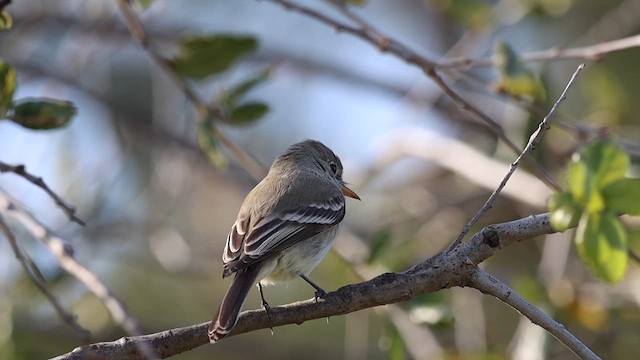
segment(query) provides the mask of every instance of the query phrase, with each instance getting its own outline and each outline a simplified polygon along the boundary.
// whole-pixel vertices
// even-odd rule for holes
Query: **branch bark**
[[[368,281],[345,286],[327,294],[325,298],[318,301],[311,299],[271,308],[269,319],[264,310],[249,310],[242,313],[231,336],[262,329],[290,324],[301,324],[306,321],[345,314],[377,306],[405,301],[421,295],[456,286],[470,286],[492,295],[500,293],[479,280],[477,265],[493,255],[503,247],[544,234],[555,233],[549,222],[549,215],[544,213],[509,222],[489,226],[474,234],[468,242],[463,243],[447,253],[441,253],[403,272],[382,274]],[[102,359],[144,359],[139,352],[140,343],[150,346],[162,359],[209,343],[207,333],[208,322],[187,327],[173,329],[153,334],[135,337],[126,337],[115,341],[98,343],[77,348],[73,351],[55,358],[53,360],[70,360],[82,359],[89,355],[98,355]],[[560,341],[584,359],[598,359],[595,354],[587,356],[586,345],[580,343],[575,337],[557,336]],[[536,324],[558,324],[541,310],[536,316]],[[530,315],[528,310],[522,310],[517,303],[506,302],[520,310],[526,317]]]
[[[533,305],[528,302],[512,289],[502,282],[483,270],[476,268],[470,282],[469,286],[477,289],[484,293],[495,297],[505,303],[511,306],[534,323],[540,326],[566,345],[572,351],[582,359],[599,359],[599,357],[589,349],[586,345],[581,342],[570,332],[562,325]]]

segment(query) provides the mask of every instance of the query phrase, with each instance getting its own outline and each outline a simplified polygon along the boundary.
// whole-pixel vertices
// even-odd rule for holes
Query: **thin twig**
[[[197,121],[200,123],[204,122],[211,118],[216,119],[224,118],[224,115],[220,108],[211,104],[207,104],[198,94],[192,86],[181,76],[177,73],[170,60],[159,55],[153,48],[140,20],[132,7],[131,2],[127,0],[114,0],[117,4],[133,40],[141,47],[154,62],[174,83],[185,95],[193,105],[196,112]],[[246,171],[256,179],[260,181],[266,174],[266,169],[240,147],[233,142],[218,128],[214,126],[214,135],[223,145],[240,165]]]
[[[53,235],[51,231],[31,214],[25,210],[15,205],[6,193],[0,191],[0,212],[10,212],[24,227],[32,236],[44,244],[54,256],[61,267],[81,282],[92,292],[96,295],[110,312],[114,321],[122,327],[126,333],[132,336],[138,336],[142,334],[135,319],[129,315],[121,301],[117,299],[111,290],[93,273],[73,257],[73,250],[69,243],[61,238]],[[140,352],[145,355],[148,359],[156,359],[158,358],[154,351],[145,344],[140,344]]]
[[[28,255],[24,254],[17,242],[14,234],[4,220],[3,216],[0,213],[0,230],[3,232],[13,251],[15,256],[22,266],[26,274],[39,290],[47,299],[51,304],[62,321],[73,329],[78,335],[84,344],[91,342],[91,336],[90,332],[79,325],[75,316],[65,310],[53,293],[50,292],[37,266]]]
[[[437,72],[438,64],[431,60],[415,52],[397,40],[385,35],[378,31],[372,26],[349,10],[346,6],[339,4],[331,0],[326,1],[339,8],[342,13],[359,26],[354,26],[338,21],[311,8],[286,0],[270,0],[284,8],[307,16],[335,28],[337,31],[347,33],[360,38],[378,47],[380,51],[392,53],[409,64],[417,66],[446,94],[460,107],[487,124],[490,131],[507,145],[514,153],[518,154],[522,151],[506,136],[503,128],[496,122],[472,104],[465,100],[446,84]],[[559,191],[560,187],[556,182],[541,165],[531,158],[525,157],[535,170],[539,178],[552,189]]]
[[[57,206],[67,215],[69,219],[83,226],[86,225],[84,221],[76,215],[76,208],[65,201],[58,195],[45,183],[43,179],[27,172],[25,165],[11,165],[0,161],[0,173],[11,172],[22,177],[45,191],[54,201]]]
[[[604,55],[615,52],[633,48],[640,47],[640,35],[635,35],[629,37],[582,47],[569,48],[555,47],[544,50],[524,53],[520,56],[521,60],[527,62],[533,62],[562,59],[576,59],[586,61],[596,61],[601,59]],[[436,67],[445,68],[460,68],[479,67],[496,66],[498,60],[494,57],[489,57],[485,58],[478,58],[474,59],[466,58],[460,58],[445,60],[438,63]]]
[[[505,303],[511,306],[531,321],[544,329],[564,344],[579,357],[583,359],[596,360],[601,359],[562,325],[536,307],[528,302],[515,291],[505,284],[488,273],[476,267],[468,285],[484,293],[495,297]]]
[[[633,260],[638,264],[640,264],[640,255],[636,253],[636,252],[631,249],[628,249],[628,253],[630,258]]]
[[[461,232],[447,250],[447,253],[458,246],[464,237],[469,231],[474,224],[493,206],[493,203],[512,175],[518,167],[521,159],[535,148],[550,127],[549,123],[557,111],[561,103],[566,99],[566,95],[580,72],[586,66],[582,63],[575,71],[558,99],[553,106],[547,115],[540,123],[538,127],[531,136],[526,146],[522,152],[511,165],[508,172],[499,185],[493,192],[482,207],[464,227]]]

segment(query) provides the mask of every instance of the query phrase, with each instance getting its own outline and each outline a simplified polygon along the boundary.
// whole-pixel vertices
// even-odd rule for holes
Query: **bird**
[[[214,343],[226,337],[234,327],[250,288],[257,282],[263,306],[267,312],[269,308],[262,291],[262,286],[300,277],[314,287],[317,300],[325,295],[325,291],[308,278],[309,273],[321,262],[335,241],[340,223],[345,216],[346,206],[345,196],[359,200],[359,196],[342,180],[343,166],[338,156],[320,141],[309,139],[292,145],[275,159],[266,177],[249,192],[242,204],[236,219],[227,237],[222,257],[223,265],[223,278],[235,275],[208,329],[209,342]]]

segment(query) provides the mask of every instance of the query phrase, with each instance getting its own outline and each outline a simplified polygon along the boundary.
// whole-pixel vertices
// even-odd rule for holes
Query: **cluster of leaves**
[[[181,42],[179,54],[170,61],[176,73],[187,79],[202,80],[222,73],[228,70],[242,57],[256,50],[258,46],[258,42],[254,37],[231,35],[216,34],[204,36],[186,38]],[[224,166],[228,162],[220,150],[215,122],[220,122],[234,126],[239,126],[251,124],[263,117],[269,110],[268,106],[262,102],[252,101],[245,101],[246,94],[258,85],[267,80],[270,74],[270,69],[267,69],[242,81],[219,93],[210,105],[216,110],[214,114],[210,114],[200,124],[197,136],[198,143],[200,148],[215,166]]]
[[[40,130],[60,128],[68,123],[76,114],[76,108],[73,103],[66,101],[44,98],[34,98],[14,99],[14,94],[17,88],[17,79],[15,69],[7,63],[0,59],[0,120],[4,119],[12,121],[24,127],[32,129]],[[6,10],[0,11],[0,31],[10,29],[12,25],[12,18]]]
[[[628,258],[628,232],[618,216],[621,214],[640,215],[640,179],[625,177],[630,165],[629,156],[609,142],[600,141],[592,143],[574,156],[568,170],[568,190],[556,193],[550,198],[549,205],[552,226],[560,232],[577,225],[575,236],[575,243],[581,259],[591,268],[592,272],[606,281],[612,283],[619,281],[625,274]]]

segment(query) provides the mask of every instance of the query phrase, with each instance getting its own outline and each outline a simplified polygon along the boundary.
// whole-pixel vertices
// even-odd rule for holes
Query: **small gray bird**
[[[328,148],[319,141],[307,140],[293,145],[275,160],[265,178],[247,195],[227,238],[223,256],[223,278],[235,273],[235,277],[209,327],[208,334],[211,343],[215,343],[229,334],[235,325],[239,314],[249,290],[257,280],[264,308],[268,308],[262,292],[262,285],[272,284],[277,281],[294,279],[299,276],[316,289],[316,299],[326,293],[306,276],[320,263],[330,249],[336,237],[339,224],[345,216],[345,195],[359,200],[358,194],[346,187],[342,179],[343,168],[340,159]]]

